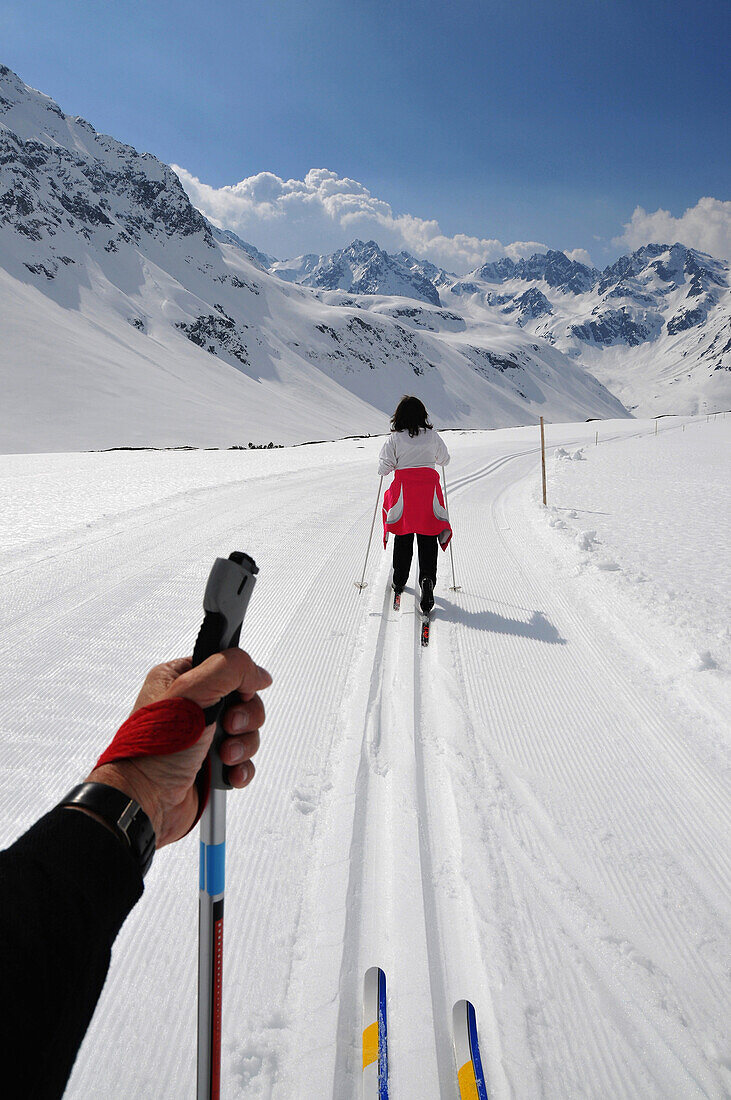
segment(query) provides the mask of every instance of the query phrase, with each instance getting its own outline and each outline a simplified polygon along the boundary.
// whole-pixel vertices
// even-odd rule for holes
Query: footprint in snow
[[[317,802],[312,792],[304,789],[295,789],[292,796],[292,800],[295,808],[303,815],[310,815],[317,807]]]
[[[695,671],[704,671],[718,668],[718,664],[708,649],[703,651],[696,651],[691,658],[691,668]]]
[[[580,549],[587,551],[593,551],[597,545],[596,532],[595,530],[579,532],[576,536],[577,543]]]

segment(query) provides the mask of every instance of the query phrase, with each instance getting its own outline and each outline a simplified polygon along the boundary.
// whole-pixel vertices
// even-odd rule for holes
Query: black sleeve
[[[56,808],[39,821],[0,857],[0,967],[4,1024],[0,1026],[2,1095],[41,1100],[61,1097],[102,989],[110,962],[112,944],[123,922],[143,891],[142,878],[133,858],[111,831],[81,811]]]

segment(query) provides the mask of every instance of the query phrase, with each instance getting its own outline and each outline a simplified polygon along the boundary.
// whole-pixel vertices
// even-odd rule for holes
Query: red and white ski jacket
[[[414,533],[437,536],[440,545],[444,551],[453,535],[444,502],[438,472],[429,466],[394,470],[394,479],[385,492],[382,511],[384,533],[383,542],[385,549],[389,532],[395,535]]]

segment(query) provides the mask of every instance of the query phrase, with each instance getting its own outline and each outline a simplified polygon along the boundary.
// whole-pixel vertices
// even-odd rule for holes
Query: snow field
[[[536,429],[446,435],[454,459],[446,470],[459,592],[451,592],[449,554],[441,554],[430,648],[420,648],[411,585],[396,616],[387,591],[390,555],[372,549],[365,592],[356,591],[375,501],[377,439],[273,452],[16,457],[4,480],[6,498],[15,503],[0,582],[6,686],[0,705],[5,843],[84,774],[123,717],[149,664],[190,650],[200,621],[203,588],[213,557],[239,547],[253,554],[261,568],[242,643],[274,674],[252,788],[229,799],[224,994],[224,1095],[283,1098],[356,1097],[360,1078],[360,996],[365,968],[381,964],[389,981],[389,1037],[394,1095],[428,1099],[457,1095],[449,1028],[453,1000],[467,996],[476,1006],[490,1097],[723,1097],[730,1087],[725,1023],[728,917],[726,744],[717,688],[722,669],[695,674],[695,692],[676,692],[663,674],[665,638],[654,639],[644,604],[623,604],[617,591],[630,553],[619,540],[610,547],[620,571],[577,570],[563,530],[550,528],[535,500],[540,484]],[[117,939],[111,972],[68,1090],[71,1098],[194,1095],[197,837],[157,854],[144,896]],[[652,423],[548,425],[548,446],[588,452],[598,426],[612,455],[657,444]],[[647,568],[665,584],[664,559],[648,550]],[[590,458],[567,465],[566,479],[591,469]],[[33,506],[17,505],[31,483]]]
[[[512,888],[517,924],[505,922],[520,945],[514,956],[523,992],[514,1001],[529,1004],[531,986],[536,992],[534,1012],[523,1021],[527,1060],[543,1044],[548,1062],[533,1085],[527,1081],[517,1094],[665,1096],[724,1095],[723,1067],[705,1065],[713,1046],[706,1030],[723,1029],[724,920],[728,905],[724,849],[729,819],[723,775],[696,759],[696,736],[708,726],[698,715],[682,714],[667,700],[665,684],[652,682],[626,648],[634,617],[620,630],[599,627],[604,606],[583,601],[547,566],[539,547],[531,547],[523,510],[510,490],[496,500],[496,523],[523,574],[542,603],[542,615],[560,634],[533,656],[517,694],[511,677],[499,677],[491,692],[475,673],[464,678],[482,696],[484,720],[496,729],[496,765],[508,790],[505,809],[517,818],[505,839],[515,859],[503,859]],[[722,717],[716,714],[715,741],[723,740]],[[522,883],[515,875],[517,862],[528,876]],[[518,1035],[506,1046],[519,1050]]]
[[[602,439],[561,455],[561,447],[549,459],[548,511],[534,511],[552,531],[535,530],[543,545],[564,571],[573,576],[595,604],[603,604],[608,614],[616,601],[619,610],[615,613],[628,639],[633,632],[637,649],[674,691],[693,694],[698,705],[711,694],[716,709],[728,708],[731,670],[731,568],[731,483],[727,474],[731,460],[731,417],[665,418],[643,438],[625,440],[604,448]],[[539,498],[532,487],[531,497],[537,505]]]

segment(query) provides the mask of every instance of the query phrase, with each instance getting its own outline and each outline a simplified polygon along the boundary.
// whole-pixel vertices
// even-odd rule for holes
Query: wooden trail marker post
[[[543,505],[546,506],[546,472],[545,449],[544,420],[541,415],[540,420],[541,446],[542,464],[542,485]]]

